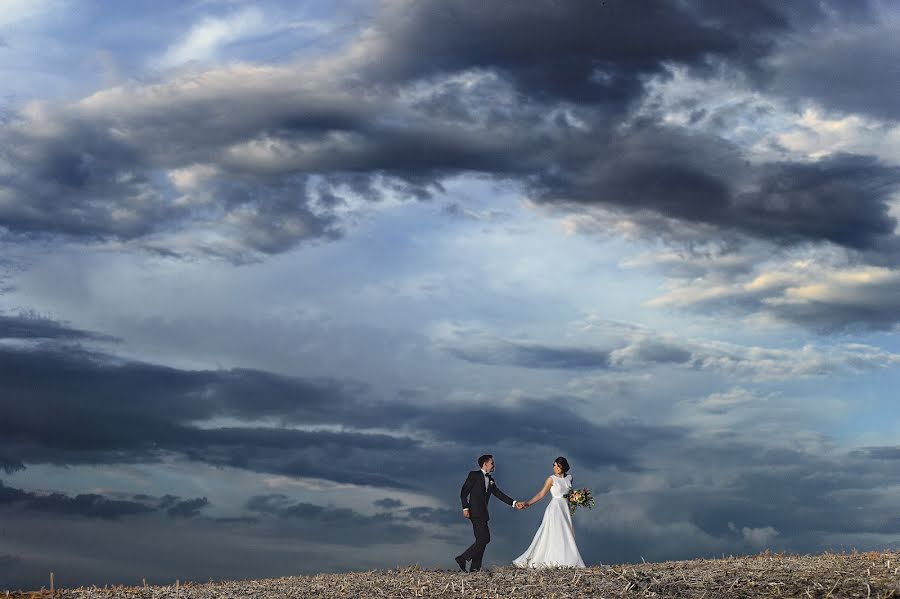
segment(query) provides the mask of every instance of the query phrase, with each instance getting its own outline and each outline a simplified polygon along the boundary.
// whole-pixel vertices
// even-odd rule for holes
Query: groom
[[[481,570],[483,555],[486,547],[490,540],[488,504],[491,495],[496,495],[500,500],[517,509],[524,509],[524,503],[515,501],[498,489],[491,474],[494,470],[494,461],[492,455],[483,455],[478,458],[479,470],[471,471],[463,485],[460,494],[463,511],[463,516],[471,521],[476,541],[464,552],[454,559],[462,571],[466,572],[466,562],[471,561],[469,572],[475,572]]]

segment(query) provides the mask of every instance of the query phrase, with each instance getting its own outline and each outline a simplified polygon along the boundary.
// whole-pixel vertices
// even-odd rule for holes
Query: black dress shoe
[[[474,573],[482,571],[481,570],[481,568],[473,568],[469,570],[470,573]]]
[[[459,567],[463,572],[467,572],[466,565],[466,561],[460,556],[456,556],[455,560]]]

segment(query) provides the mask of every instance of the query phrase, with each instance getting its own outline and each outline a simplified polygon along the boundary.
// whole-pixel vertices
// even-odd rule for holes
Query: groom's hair
[[[493,456],[489,454],[481,455],[478,459],[478,463],[479,467],[483,467],[484,463],[489,460],[493,458]]]

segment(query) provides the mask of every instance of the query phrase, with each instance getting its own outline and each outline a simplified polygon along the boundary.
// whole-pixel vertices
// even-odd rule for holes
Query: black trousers
[[[471,561],[470,571],[481,569],[483,556],[487,545],[490,541],[490,532],[487,519],[479,518],[471,518],[475,541],[461,556],[465,561]]]

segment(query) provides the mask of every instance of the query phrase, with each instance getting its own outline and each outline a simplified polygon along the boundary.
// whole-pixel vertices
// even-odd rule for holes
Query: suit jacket
[[[489,485],[486,491],[484,481],[484,473],[480,470],[470,471],[462,487],[460,495],[463,509],[470,509],[470,519],[480,519],[489,520],[488,505],[491,495],[495,495],[509,506],[513,506],[513,499],[508,496],[497,488],[492,476],[488,475]]]

